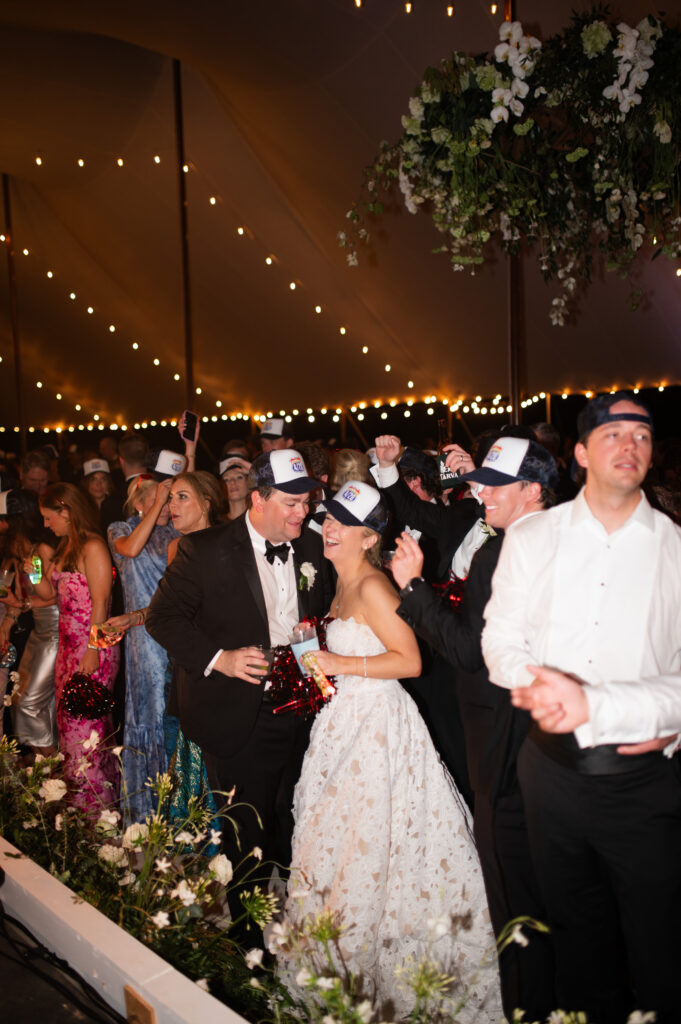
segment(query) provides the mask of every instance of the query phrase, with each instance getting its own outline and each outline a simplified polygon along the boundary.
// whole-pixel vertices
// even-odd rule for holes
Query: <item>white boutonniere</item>
[[[483,521],[479,521],[481,522],[480,530],[485,534],[491,537],[497,536],[496,532],[490,525]]]
[[[308,561],[301,564],[299,568],[300,575],[299,582],[299,589],[309,591],[313,587],[317,573],[317,570],[312,563]]]

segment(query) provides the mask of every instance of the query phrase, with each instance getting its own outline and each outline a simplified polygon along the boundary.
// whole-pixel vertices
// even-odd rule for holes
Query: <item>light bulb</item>
[[[320,305],[316,305],[318,306],[315,306],[315,311],[318,315],[319,314],[322,312],[322,308]]]
[[[341,335],[345,335],[346,333],[346,329],[345,327],[341,327],[339,328],[339,332]]]

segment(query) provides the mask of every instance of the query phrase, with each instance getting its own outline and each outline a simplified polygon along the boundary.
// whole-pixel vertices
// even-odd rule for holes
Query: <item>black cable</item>
[[[125,1024],[126,1020],[105,1002],[97,990],[79,976],[77,972],[65,961],[42,945],[20,921],[5,912],[4,904],[0,900],[0,934],[16,955],[13,956],[0,950],[0,956],[12,962],[23,966],[61,994],[90,1019],[98,1024]],[[39,961],[66,976],[75,987],[71,988],[39,966]],[[26,935],[28,941],[11,935],[7,925]]]

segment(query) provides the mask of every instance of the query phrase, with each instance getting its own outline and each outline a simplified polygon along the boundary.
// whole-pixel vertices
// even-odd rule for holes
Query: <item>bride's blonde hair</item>
[[[370,564],[378,569],[382,568],[382,539],[380,534],[366,526],[363,528],[365,537],[376,537],[376,542],[365,550],[365,555]]]

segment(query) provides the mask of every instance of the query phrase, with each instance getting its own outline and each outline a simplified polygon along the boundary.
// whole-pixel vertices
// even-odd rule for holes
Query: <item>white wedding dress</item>
[[[339,941],[346,968],[359,978],[361,994],[373,1000],[380,1020],[401,1020],[414,1008],[414,993],[395,976],[396,969],[419,961],[426,952],[448,974],[456,977],[455,1001],[467,991],[468,1000],[455,1019],[466,1024],[499,1024],[503,1019],[496,959],[481,870],[465,806],[437,754],[416,705],[398,681],[339,676],[336,694],[316,718],[294,798],[295,823],[290,891],[285,913],[293,925],[325,909],[341,914],[344,930]],[[374,656],[386,651],[369,626],[351,619],[330,621],[327,633],[328,648],[337,654]],[[292,983],[296,964],[284,960],[282,973]]]

